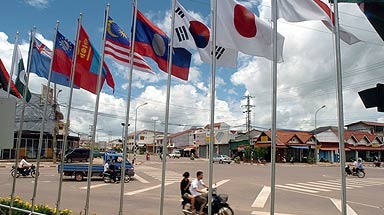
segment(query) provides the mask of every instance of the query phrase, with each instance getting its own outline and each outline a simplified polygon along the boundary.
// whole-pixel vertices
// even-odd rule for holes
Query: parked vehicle
[[[63,172],[64,176],[69,176],[73,177],[77,181],[82,181],[88,174],[88,170],[89,164],[87,163],[65,163],[63,166]],[[123,158],[122,153],[105,153],[103,157],[103,164],[93,164],[92,167],[92,171],[91,176],[97,176],[103,178],[104,176],[104,165],[107,160],[115,161],[114,165],[115,164],[118,170],[121,169],[123,162],[122,164]],[[135,175],[134,167],[126,158],[125,160],[125,173],[126,177],[129,177],[129,179]],[[59,163],[58,168],[58,173],[62,172],[61,171],[61,166]]]
[[[233,211],[227,202],[228,200],[228,195],[226,194],[217,194],[216,191],[217,188],[213,188],[212,193],[212,203],[211,201],[212,209],[212,215],[216,214],[221,215],[234,215]],[[187,215],[192,213],[191,208],[191,203],[189,198],[188,197],[188,193],[185,193],[183,197],[182,206],[182,210],[183,214]],[[208,203],[203,210],[204,214],[208,214]],[[196,211],[198,211],[200,207],[200,206],[195,200],[195,207]]]
[[[213,158],[213,163],[217,162],[220,163],[228,163],[228,164],[232,163],[232,161],[230,157],[226,155],[219,155],[214,157]]]
[[[35,165],[32,164],[32,166],[28,168],[28,169],[24,171],[25,175],[22,175],[25,177],[30,175],[33,179],[35,177],[37,173],[36,174],[36,169]],[[22,174],[19,169],[20,168],[15,168],[14,164],[13,166],[12,164],[12,169],[10,170],[10,174],[13,178],[16,173],[16,178],[19,178]]]
[[[350,169],[349,165],[347,165],[345,166],[345,170],[347,177],[348,175],[352,176],[356,176],[360,178],[364,178],[365,177],[365,173],[364,169],[357,169],[353,171]]]
[[[169,158],[175,158],[173,159],[178,158],[178,160],[181,156],[181,152],[177,150],[175,150],[167,156],[171,157]]]
[[[67,152],[64,157],[64,161],[71,163],[74,161],[78,161],[83,162],[81,161],[88,162],[89,162],[90,154],[90,149],[88,148],[74,148],[76,149],[72,149]]]

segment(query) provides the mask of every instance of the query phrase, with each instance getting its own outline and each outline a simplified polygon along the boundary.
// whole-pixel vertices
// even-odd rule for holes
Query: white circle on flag
[[[156,55],[160,56],[164,56],[165,52],[166,52],[166,48],[165,43],[163,37],[158,34],[154,34],[152,41],[152,46],[154,51]]]

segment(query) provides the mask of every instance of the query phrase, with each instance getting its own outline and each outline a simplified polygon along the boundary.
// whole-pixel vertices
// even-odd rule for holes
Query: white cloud
[[[48,0],[25,0],[26,3],[31,6],[37,8],[44,9],[42,8],[47,8],[49,4],[50,1]]]

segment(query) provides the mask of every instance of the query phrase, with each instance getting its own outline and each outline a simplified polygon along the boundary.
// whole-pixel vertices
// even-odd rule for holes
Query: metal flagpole
[[[76,66],[78,45],[80,28],[82,18],[82,14],[81,13],[78,19],[78,26],[76,36],[76,44],[74,44],[75,51],[74,49],[73,53],[73,57],[72,55],[73,62],[71,68],[71,84],[69,97],[68,102],[66,118],[66,122],[64,128],[64,138],[61,149],[61,159],[60,166],[61,164],[60,175],[59,184],[58,195],[56,205],[56,215],[60,215],[60,210],[61,194],[62,190],[63,174],[64,157],[68,140],[68,130],[69,130],[68,126],[70,122],[70,113],[72,101],[73,88]]]
[[[133,74],[133,67],[134,53],[135,43],[136,23],[137,5],[136,0],[134,2],[133,12],[134,16],[131,39],[130,61],[129,76],[129,80],[127,92],[127,102],[126,113],[124,133],[122,141],[123,147],[123,159],[124,161],[122,165],[122,169],[126,170],[125,169],[126,166],[125,163],[127,155],[127,140],[129,125],[129,118],[130,114],[129,114],[131,99],[132,78]],[[124,183],[121,183],[120,196],[119,213],[117,214],[121,215],[123,214],[124,196]],[[122,171],[121,174],[122,179],[126,178],[125,177],[125,171]],[[132,165],[134,165],[133,162]]]
[[[276,155],[276,149],[277,119],[277,0],[272,0],[272,5],[271,10],[273,26],[273,51],[272,74],[272,117],[271,140],[271,197],[270,210],[270,214],[273,215],[275,210],[275,181],[276,163],[275,159]]]
[[[14,69],[15,65],[15,53],[18,42],[19,32],[16,32],[15,39],[15,41],[13,53],[11,69],[10,73],[10,77],[8,81],[7,92],[7,98],[9,98],[10,92],[10,87],[12,82],[13,72],[15,68]]]
[[[213,4],[214,2],[213,9],[211,7],[212,15],[212,29],[213,33],[212,44],[212,49],[211,54],[212,52],[211,61],[212,59],[211,70],[211,97],[210,120],[210,131],[209,154],[209,159],[208,190],[208,214],[212,214],[212,204],[210,204],[212,201],[212,196],[213,174],[213,157],[214,139],[215,141],[214,132],[215,100],[215,88],[216,66],[216,53],[217,27],[216,29],[217,23],[217,0],[213,0]]]
[[[25,112],[26,100],[28,89],[30,72],[28,72],[30,67],[30,53],[28,57],[26,73],[27,73],[27,79],[24,88],[22,102],[22,107],[21,118],[20,118],[18,134],[17,139],[16,146],[15,161],[14,165],[17,171],[18,162],[19,162],[21,140],[22,136],[22,132],[24,119]],[[13,214],[12,213],[12,209],[14,201],[14,197],[16,181],[16,172],[15,173],[13,177],[12,190],[11,195],[10,206],[9,215]],[[35,35],[36,27],[34,26],[31,32],[32,39]],[[16,50],[15,54],[21,54],[20,51]],[[32,50],[31,47],[32,47],[30,44],[29,54]],[[16,49],[18,49],[18,46],[15,46]],[[16,62],[14,63],[18,63],[20,62]],[[18,66],[17,68],[14,69],[18,69]]]
[[[96,132],[98,112],[101,88],[101,84],[103,69],[104,58],[104,54],[106,35],[106,28],[109,15],[110,4],[108,3],[106,7],[106,17],[104,23],[104,28],[102,42],[102,46],[101,51],[98,77],[97,82],[97,94],[95,108],[93,126],[93,130],[92,139],[90,147],[90,160],[88,168],[87,181],[87,189],[86,202],[84,210],[85,210],[85,215],[89,215],[89,208],[90,190],[93,162],[93,154],[95,142],[95,138]],[[124,181],[120,182],[124,184]]]
[[[171,30],[171,34],[169,44],[169,52],[168,67],[167,72],[168,70],[167,88],[166,97],[166,108],[165,117],[164,138],[163,142],[162,161],[162,175],[161,188],[160,209],[160,215],[164,214],[163,208],[164,204],[165,184],[166,159],[166,155],[168,138],[169,115],[170,97],[171,77],[172,69],[173,47],[174,28],[175,22],[175,10],[176,0],[172,0],[172,15]]]
[[[334,22],[335,30],[335,42],[336,46],[335,53],[336,66],[337,78],[337,92],[338,114],[338,124],[339,146],[339,156],[340,164],[341,184],[341,188],[342,192],[341,199],[342,204],[341,205],[343,215],[347,215],[346,200],[346,175],[344,174],[345,160],[344,132],[344,126],[343,103],[342,80],[341,62],[340,45],[339,19],[338,6],[338,0],[334,0],[334,4],[335,24]]]
[[[39,169],[40,161],[42,146],[44,135],[44,131],[46,118],[47,110],[48,96],[50,91],[50,87],[52,71],[52,65],[53,59],[52,57],[50,64],[50,68],[48,76],[47,85],[47,89],[45,97],[43,113],[42,121],[41,125],[40,132],[38,147],[38,151],[36,165],[36,171],[37,173],[34,180],[34,186],[33,195],[31,199],[32,205],[31,209],[31,213],[33,214],[35,206],[35,201],[37,189],[39,174]],[[53,43],[54,45],[56,41],[57,30],[58,31],[59,22],[57,20],[55,28],[55,37]],[[35,37],[32,37],[31,44],[32,48],[29,50],[32,50],[35,45]],[[30,56],[33,53],[31,52]]]

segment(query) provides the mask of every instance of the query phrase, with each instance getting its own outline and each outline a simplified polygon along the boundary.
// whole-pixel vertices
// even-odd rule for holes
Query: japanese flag
[[[222,0],[217,2],[217,44],[234,49],[238,50],[246,54],[263,57],[272,60],[273,56],[272,28],[266,23],[260,19],[251,11],[241,4],[233,0]],[[283,58],[282,54],[283,50],[284,38],[281,34],[277,34],[277,49],[278,51],[277,59],[280,63]]]
[[[174,43],[174,47],[179,47],[190,48],[198,50],[200,57],[203,62],[210,63],[212,62],[212,42],[211,32],[210,28],[203,23],[197,20],[190,15],[182,6],[179,2],[176,2],[175,12]],[[215,50],[216,52],[216,62],[218,66],[222,66],[227,67],[236,68],[237,62],[238,51],[233,49],[226,48],[225,46],[221,46],[217,45]]]
[[[289,22],[299,22],[311,20],[321,20],[324,24],[329,30],[333,31],[334,15],[329,6],[320,0],[277,0],[278,14],[278,18],[282,18]],[[361,41],[357,37],[340,26],[339,30],[340,34],[340,39],[350,45]]]

